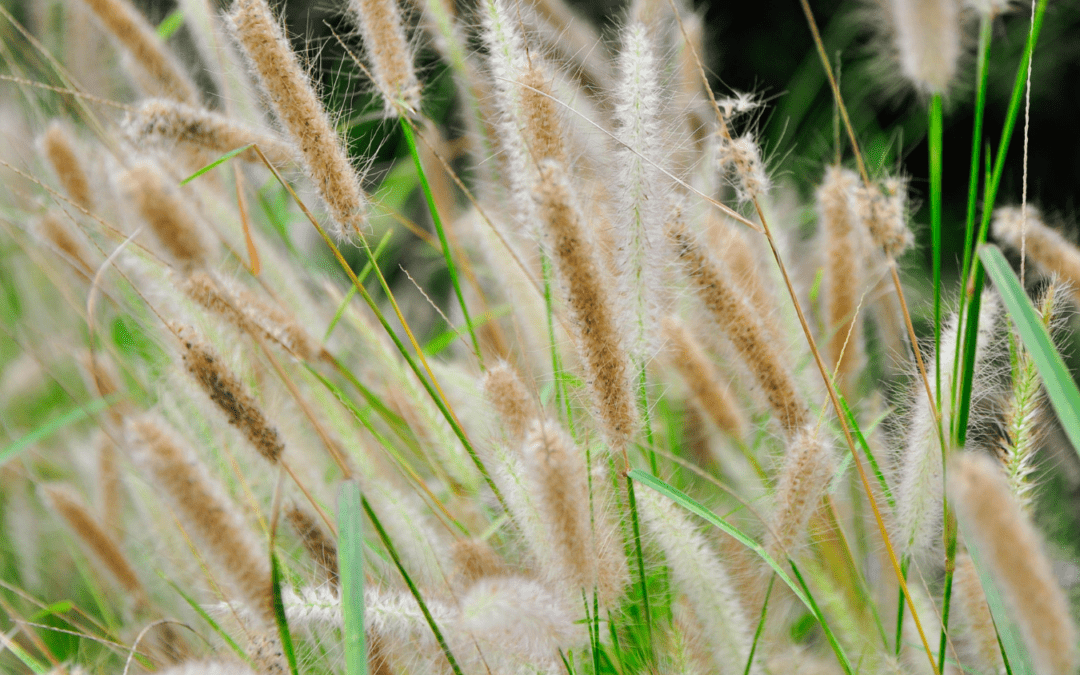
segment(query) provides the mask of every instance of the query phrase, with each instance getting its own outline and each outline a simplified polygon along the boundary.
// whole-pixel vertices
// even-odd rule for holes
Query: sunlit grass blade
[[[979,257],[998,291],[1024,345],[1032,357],[1049,395],[1050,401],[1066,434],[1076,452],[1080,455],[1080,393],[1068,369],[1056,348],[1039,314],[1030,301],[1015,274],[998,248],[992,245],[985,245],[979,249]]]
[[[355,482],[345,481],[338,492],[338,549],[341,585],[346,671],[347,675],[367,675],[368,667],[364,626],[364,587],[363,564],[362,513],[360,490]]]
[[[207,623],[211,630],[223,640],[225,644],[245,662],[250,665],[254,665],[246,653],[218,623],[214,618],[207,613],[201,604],[197,602],[172,580],[159,570],[158,575],[176,591],[197,616]]]
[[[42,675],[52,672],[48,666],[36,660],[14,641],[1,631],[0,634],[0,641],[2,641],[2,646],[10,651],[28,668],[37,675]]]
[[[655,477],[638,469],[634,469],[629,472],[629,477],[660,493],[734,538],[757,554],[791,590],[798,599],[802,602],[818,621],[844,672],[851,675],[855,672],[847,656],[817,605],[813,600],[805,586],[792,580],[781,565],[767,553],[763,547],[747,535],[678,489]]]
[[[27,447],[47,438],[61,429],[103,411],[121,398],[122,394],[114,394],[103,398],[95,399],[88,403],[64,414],[33,430],[0,449],[0,465],[9,461]]]
[[[357,291],[355,285],[350,287],[335,313],[335,314],[328,326],[323,339],[324,343],[328,339],[351,301],[356,295]],[[377,261],[385,250],[392,236],[393,230],[387,230],[377,245],[373,253],[373,258]],[[368,261],[357,275],[358,282],[363,283],[371,272],[372,264]]]
[[[765,626],[767,615],[767,610],[776,577],[771,575],[766,592],[758,624],[752,642],[750,651],[744,671],[744,675],[750,675],[751,669],[754,661],[754,657],[760,638]]]
[[[163,40],[168,40],[183,24],[185,19],[183,9],[177,8],[168,14],[157,26],[156,31],[159,37]]]
[[[275,556],[272,549],[270,553],[271,563],[271,583],[273,599],[273,608],[282,650],[290,669],[291,675],[299,675],[295,651],[291,634],[288,624],[281,592],[281,567],[276,555]]]
[[[195,172],[181,181],[180,184],[185,185],[191,182],[222,164],[252,147],[254,144],[249,144],[228,152],[209,164],[199,169]]]
[[[940,94],[936,94],[932,97],[929,112],[928,129],[930,196],[932,251],[932,272],[934,296],[934,338],[935,370],[934,400],[941,410],[941,362],[940,353],[941,319],[942,211],[942,161],[943,123],[942,98]]]

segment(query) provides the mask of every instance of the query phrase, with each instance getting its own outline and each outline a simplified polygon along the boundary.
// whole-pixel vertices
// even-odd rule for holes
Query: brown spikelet
[[[220,281],[210,274],[203,272],[195,272],[188,277],[182,288],[190,298],[206,309],[232,324],[240,331],[253,336],[260,336],[276,343],[302,360],[311,361],[320,356],[322,351],[293,317],[234,284]]]
[[[202,237],[200,225],[190,211],[191,207],[185,201],[158,167],[148,161],[139,161],[120,176],[120,184],[142,218],[151,229],[162,245],[181,267],[190,268],[205,266],[209,257],[209,251]]]
[[[82,0],[93,11],[108,32],[131,56],[136,64],[146,73],[148,82],[154,83],[156,89],[169,98],[188,103],[196,103],[199,99],[198,89],[186,72],[168,50],[149,23],[130,2],[123,0]]]
[[[66,257],[81,277],[90,282],[94,269],[89,262],[89,257],[86,250],[78,240],[67,223],[67,215],[57,210],[50,209],[37,221],[37,230],[41,237]]]
[[[553,558],[558,569],[544,571],[555,579],[565,579],[570,587],[591,592],[595,589],[602,603],[609,605],[620,597],[626,580],[626,560],[620,545],[611,545],[617,538],[603,510],[598,509],[590,515],[588,476],[583,454],[555,423],[535,421],[527,433],[524,445],[523,461],[540,516],[549,539]]]
[[[296,154],[292,147],[277,137],[252,129],[225,116],[205,109],[165,99],[149,99],[141,103],[137,109],[126,118],[124,125],[126,135],[138,148],[147,143],[161,143],[166,142],[186,144],[192,149],[220,155],[251,144],[256,144],[270,162],[279,167],[291,164]],[[255,150],[249,149],[238,156],[248,162],[261,162]]]
[[[63,519],[73,532],[94,555],[121,587],[137,601],[145,600],[145,592],[134,569],[118,545],[106,530],[82,503],[80,499],[67,487],[58,485],[45,485],[40,488],[44,499]]]
[[[339,228],[341,237],[364,231],[367,199],[362,190],[359,179],[349,160],[346,150],[313,88],[310,80],[291,49],[282,29],[272,14],[266,0],[237,0],[230,15],[234,32],[258,76],[275,112],[302,155],[305,168]]]
[[[368,632],[367,637],[368,648],[367,649],[369,671],[370,675],[394,675],[394,672],[390,665],[390,659],[385,646],[383,644],[383,640],[376,632]]]
[[[837,166],[827,168],[823,182],[816,194],[820,223],[824,232],[827,261],[825,268],[825,279],[827,330],[830,334],[826,351],[831,366],[837,369],[836,376],[842,392],[851,399],[854,380],[861,369],[863,357],[857,311],[862,282],[862,273],[858,251],[856,214],[850,197],[861,187],[856,173]]]
[[[616,327],[613,299],[606,283],[603,268],[585,229],[581,213],[573,202],[564,170],[555,162],[545,161],[541,166],[541,181],[538,188],[541,216],[548,233],[551,254],[565,290],[567,302],[578,336],[579,350],[585,363],[596,410],[613,449],[624,449],[635,427],[636,411],[629,381],[629,360]]]
[[[777,480],[775,491],[775,508],[766,540],[766,548],[776,560],[794,556],[796,547],[806,532],[810,519],[819,507],[833,473],[835,466],[833,454],[821,432],[812,425],[798,431],[788,444],[783,466]]]
[[[524,121],[524,133],[526,142],[536,162],[548,159],[553,160],[565,165],[567,158],[561,129],[558,125],[561,118],[557,105],[551,97],[551,86],[548,78],[539,66],[533,64],[521,76],[521,105]]]
[[[312,517],[293,503],[286,512],[286,516],[290,524],[296,532],[308,554],[319,567],[324,578],[335,590],[339,584],[338,558],[336,544],[328,537],[322,528]]]
[[[404,28],[400,11],[395,0],[350,0],[349,8],[359,27],[371,66],[371,74],[384,100],[384,108],[388,115],[395,116],[399,114],[399,107],[403,105],[407,112],[414,113],[419,110],[421,88],[415,72],[412,54]]]
[[[98,460],[98,497],[102,521],[108,531],[115,534],[121,532],[123,515],[123,484],[120,472],[118,449],[113,441],[106,435],[102,433],[97,440]]]
[[[532,397],[510,363],[502,361],[487,370],[481,384],[486,399],[495,410],[509,434],[511,439],[517,441],[523,439],[529,425],[539,414]]]
[[[793,378],[771,340],[760,317],[734,288],[715,259],[697,243],[682,221],[681,215],[676,215],[668,226],[668,236],[675,246],[677,260],[692,283],[695,291],[712,318],[728,338],[762,388],[770,406],[784,427],[791,433],[805,425],[809,413],[798,396]]]
[[[221,489],[209,476],[206,470],[190,450],[180,445],[168,431],[150,418],[133,420],[130,426],[138,446],[136,456],[151,482],[155,484],[169,501],[186,531],[201,544],[200,553],[213,561],[215,575],[228,580],[235,593],[267,627],[276,626],[269,565],[263,550],[232,505],[222,495]]]
[[[774,318],[777,307],[775,296],[751,243],[740,229],[742,225],[717,217],[714,210],[710,210],[710,224],[708,228],[706,242],[712,254],[724,262],[737,286],[743,290],[753,306],[759,309],[761,318],[766,327],[778,337],[779,331]]]
[[[746,423],[738,403],[727,385],[722,382],[719,374],[700,344],[683,323],[672,315],[663,320],[663,334],[670,352],[670,362],[679,373],[689,388],[694,402],[719,429],[741,439],[745,433]]]
[[[58,121],[52,121],[40,140],[41,152],[55,174],[67,196],[78,205],[89,210],[93,207],[94,202],[87,171],[80,153],[73,138],[65,126]]]
[[[1071,286],[1077,299],[1080,298],[1080,249],[1054,229],[1046,225],[1039,210],[1029,206],[1026,215],[1026,223],[1019,207],[1003,207],[996,210],[992,224],[992,230],[996,239],[1018,252],[1023,248],[1025,255],[1046,272],[1057,275]]]
[[[277,462],[284,449],[284,444],[277,430],[269,423],[256,402],[244,389],[240,382],[208,345],[186,339],[184,359],[187,369],[211,399],[224,413],[229,423],[241,431],[260,455],[269,462]]]
[[[1041,538],[1012,494],[998,462],[986,455],[964,452],[955,455],[948,465],[949,496],[966,535],[973,538],[967,545],[978,547],[981,557],[1003,594],[1031,655],[1037,675],[1052,675],[1075,672],[1077,633],[1071,617],[1067,598],[1058,585],[1044,550]]]
[[[978,672],[991,673],[1003,672],[1004,668],[996,631],[974,563],[967,553],[961,553],[956,556],[952,595],[956,613],[955,639],[961,662],[972,667]]]
[[[455,541],[452,547],[451,556],[458,574],[463,586],[467,587],[479,579],[505,575],[508,570],[501,558],[485,540],[478,538],[469,538]]]

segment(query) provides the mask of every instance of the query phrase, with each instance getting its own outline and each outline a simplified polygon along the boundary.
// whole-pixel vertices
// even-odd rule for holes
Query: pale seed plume
[[[899,58],[902,73],[919,92],[929,94],[943,94],[955,77],[961,52],[960,8],[958,0],[889,0],[888,4],[896,48]]]
[[[144,101],[124,120],[124,131],[130,141],[139,148],[148,143],[159,145],[182,144],[193,150],[204,151],[217,155],[222,155],[248,145],[256,144],[269,161],[277,167],[289,166],[296,156],[296,151],[281,139],[270,134],[253,129],[224,115],[203,108],[165,99],[150,99]],[[262,162],[253,149],[248,149],[238,156],[248,162]]]
[[[371,74],[384,101],[384,109],[388,115],[395,116],[401,113],[414,114],[420,109],[420,96],[421,88],[415,72],[412,50],[408,41],[397,0],[350,0],[349,5],[350,14],[358,24],[371,67]]]
[[[966,452],[955,455],[949,464],[949,495],[965,533],[974,538],[968,545],[977,545],[981,557],[1009,604],[1010,610],[1027,646],[1037,675],[1057,675],[1075,672],[1077,632],[1071,616],[1067,597],[1058,585],[1040,535],[1025,515],[1010,490],[999,464],[987,456]]]
[[[1049,274],[1055,274],[1073,288],[1076,299],[1080,302],[1080,263],[1080,249],[1056,230],[1046,225],[1038,209],[1029,206],[1026,210],[1026,226],[1024,215],[1019,207],[1003,207],[995,210],[991,226],[994,237],[1000,242],[1017,252],[1021,251],[1021,241],[1023,233],[1025,254],[1041,270]]]
[[[188,371],[209,397],[225,415],[229,423],[241,431],[257,452],[268,462],[276,463],[286,447],[277,430],[266,418],[258,404],[246,391],[244,387],[219,356],[207,344],[188,339],[184,343],[185,352],[183,358]]]
[[[967,553],[959,553],[956,558],[953,582],[952,600],[955,604],[955,622],[950,621],[962,662],[978,672],[994,675],[1005,672],[996,630],[977,571],[971,558]]]
[[[874,242],[882,248],[888,259],[895,259],[914,244],[914,237],[908,225],[907,182],[901,178],[891,177],[878,184],[874,184],[869,187],[863,186],[855,192],[855,198],[860,219],[865,223]]]
[[[775,507],[766,539],[766,550],[776,559],[795,556],[797,547],[805,535],[810,519],[818,509],[835,470],[835,456],[823,432],[814,426],[808,426],[797,433],[789,443],[783,465],[777,480],[775,491]]]
[[[37,220],[37,233],[46,241],[67,258],[78,274],[89,282],[94,269],[90,264],[89,254],[86,249],[73,231],[67,214],[56,209],[50,209]]]
[[[595,409],[612,447],[617,450],[625,448],[636,425],[636,409],[630,385],[630,366],[617,325],[613,297],[603,270],[584,224],[582,214],[574,202],[565,171],[556,163],[548,161],[542,164],[538,198],[543,223],[547,230],[549,251],[563,285],[570,314],[578,335],[579,350],[585,365]]]
[[[184,529],[200,544],[200,554],[210,559],[215,578],[227,580],[234,593],[266,627],[275,626],[270,571],[264,547],[256,539],[232,504],[223,495],[221,487],[209,477],[206,469],[190,449],[181,445],[172,432],[149,417],[132,420],[129,428],[136,445],[136,460],[147,476],[171,505]]]
[[[524,137],[534,162],[538,163],[544,160],[553,160],[565,166],[567,159],[563,131],[560,126],[561,117],[558,105],[552,98],[551,81],[540,66],[532,64],[520,75],[521,91],[520,96],[524,125]]]
[[[730,388],[722,379],[720,374],[705,352],[704,348],[686,326],[673,315],[663,320],[663,334],[670,355],[669,361],[687,384],[694,402],[717,428],[739,439],[744,438],[747,424],[740,405]]]
[[[674,246],[676,258],[710,316],[729,339],[751,373],[757,380],[774,413],[788,432],[792,433],[806,425],[808,411],[797,392],[794,379],[785,364],[761,318],[734,287],[718,262],[697,242],[678,213],[669,224],[667,234]]]
[[[119,182],[138,213],[173,259],[182,267],[187,269],[205,266],[209,262],[210,253],[201,231],[201,225],[191,212],[191,206],[170,183],[170,179],[152,162],[141,159],[119,177]]]
[[[289,523],[297,534],[305,550],[319,568],[320,577],[334,588],[339,587],[339,578],[337,546],[313,517],[294,503],[287,509],[285,514]]]
[[[481,387],[488,402],[499,416],[512,441],[519,442],[523,439],[530,423],[540,415],[532,396],[510,363],[503,361],[489,368],[482,379]]]
[[[290,46],[282,28],[271,12],[266,0],[237,0],[229,17],[234,32],[268,96],[275,113],[302,155],[304,165],[312,182],[327,205],[341,237],[359,234],[365,232],[368,201],[342,141],[331,122],[308,77]]]
[[[131,57],[136,65],[146,74],[146,80],[154,84],[155,89],[160,90],[161,94],[175,100],[188,103],[197,103],[200,97],[198,88],[183,67],[169,51],[150,24],[128,0],[81,0],[92,10],[106,30]]]
[[[85,162],[75,140],[65,126],[57,120],[53,120],[39,140],[42,153],[69,198],[78,205],[89,210],[94,206],[94,198]]]

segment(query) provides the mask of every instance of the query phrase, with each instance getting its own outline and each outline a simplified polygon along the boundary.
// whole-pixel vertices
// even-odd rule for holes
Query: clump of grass
[[[1046,541],[1034,524],[1073,523],[1068,478],[1078,463],[1052,426],[1079,438],[1080,396],[1048,340],[1067,283],[1080,277],[1075,248],[1018,195],[1021,210],[994,210],[1007,144],[997,150],[989,184],[973,179],[963,278],[950,288],[941,234],[950,225],[941,191],[946,95],[959,97],[967,26],[957,3],[898,0],[887,6],[903,74],[929,100],[931,269],[921,269],[912,219],[922,186],[841,97],[828,164],[795,142],[798,175],[769,171],[782,151],[756,129],[775,104],[754,93],[713,91],[702,21],[681,3],[636,2],[608,41],[560,1],[485,0],[461,16],[437,0],[419,6],[420,23],[393,0],[357,0],[338,8],[360,38],[332,28],[334,41],[307,47],[347,52],[328,79],[266,0],[235,0],[223,15],[194,0],[156,30],[121,0],[87,0],[139,83],[135,100],[107,101],[68,78],[64,58],[27,39],[0,86],[25,88],[22,143],[0,150],[9,191],[0,197],[0,476],[0,609],[6,621],[0,670],[22,673],[85,667],[86,672],[388,674],[547,672],[588,675],[666,673],[979,673],[1075,673],[1075,628],[1053,564],[1078,547],[1071,533]],[[994,249],[975,249],[990,234],[1039,273],[1034,310]],[[167,35],[185,23],[199,60],[173,56]],[[981,7],[980,49],[989,49],[992,7]],[[990,261],[995,290],[983,289],[981,260]],[[1018,78],[1008,124],[1014,124],[1025,76]],[[897,156],[906,157],[912,139],[895,132]],[[335,494],[344,495],[340,522],[329,517]],[[823,41],[825,83],[837,78]],[[454,85],[428,76],[445,68]],[[266,131],[264,105],[279,127]]]

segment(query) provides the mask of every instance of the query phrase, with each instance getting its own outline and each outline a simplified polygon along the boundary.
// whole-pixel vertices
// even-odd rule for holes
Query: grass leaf
[[[344,633],[344,642],[346,669],[347,675],[367,675],[368,667],[364,626],[364,598],[362,512],[360,490],[354,481],[347,481],[342,484],[338,494],[338,546]]]
[[[87,404],[70,411],[31,431],[0,449],[0,465],[4,464],[30,445],[48,437],[62,428],[103,411],[121,398],[122,394],[115,394],[102,398],[96,399]]]
[[[1031,303],[1015,274],[998,248],[992,245],[985,245],[979,249],[979,257],[1002,298],[1008,313],[1033,360],[1048,392],[1050,401],[1075,451],[1080,455],[1080,392],[1062,358],[1054,345],[1040,316]]]
[[[177,8],[165,17],[158,25],[156,30],[159,37],[163,40],[168,40],[183,24],[185,19],[183,9]]]

